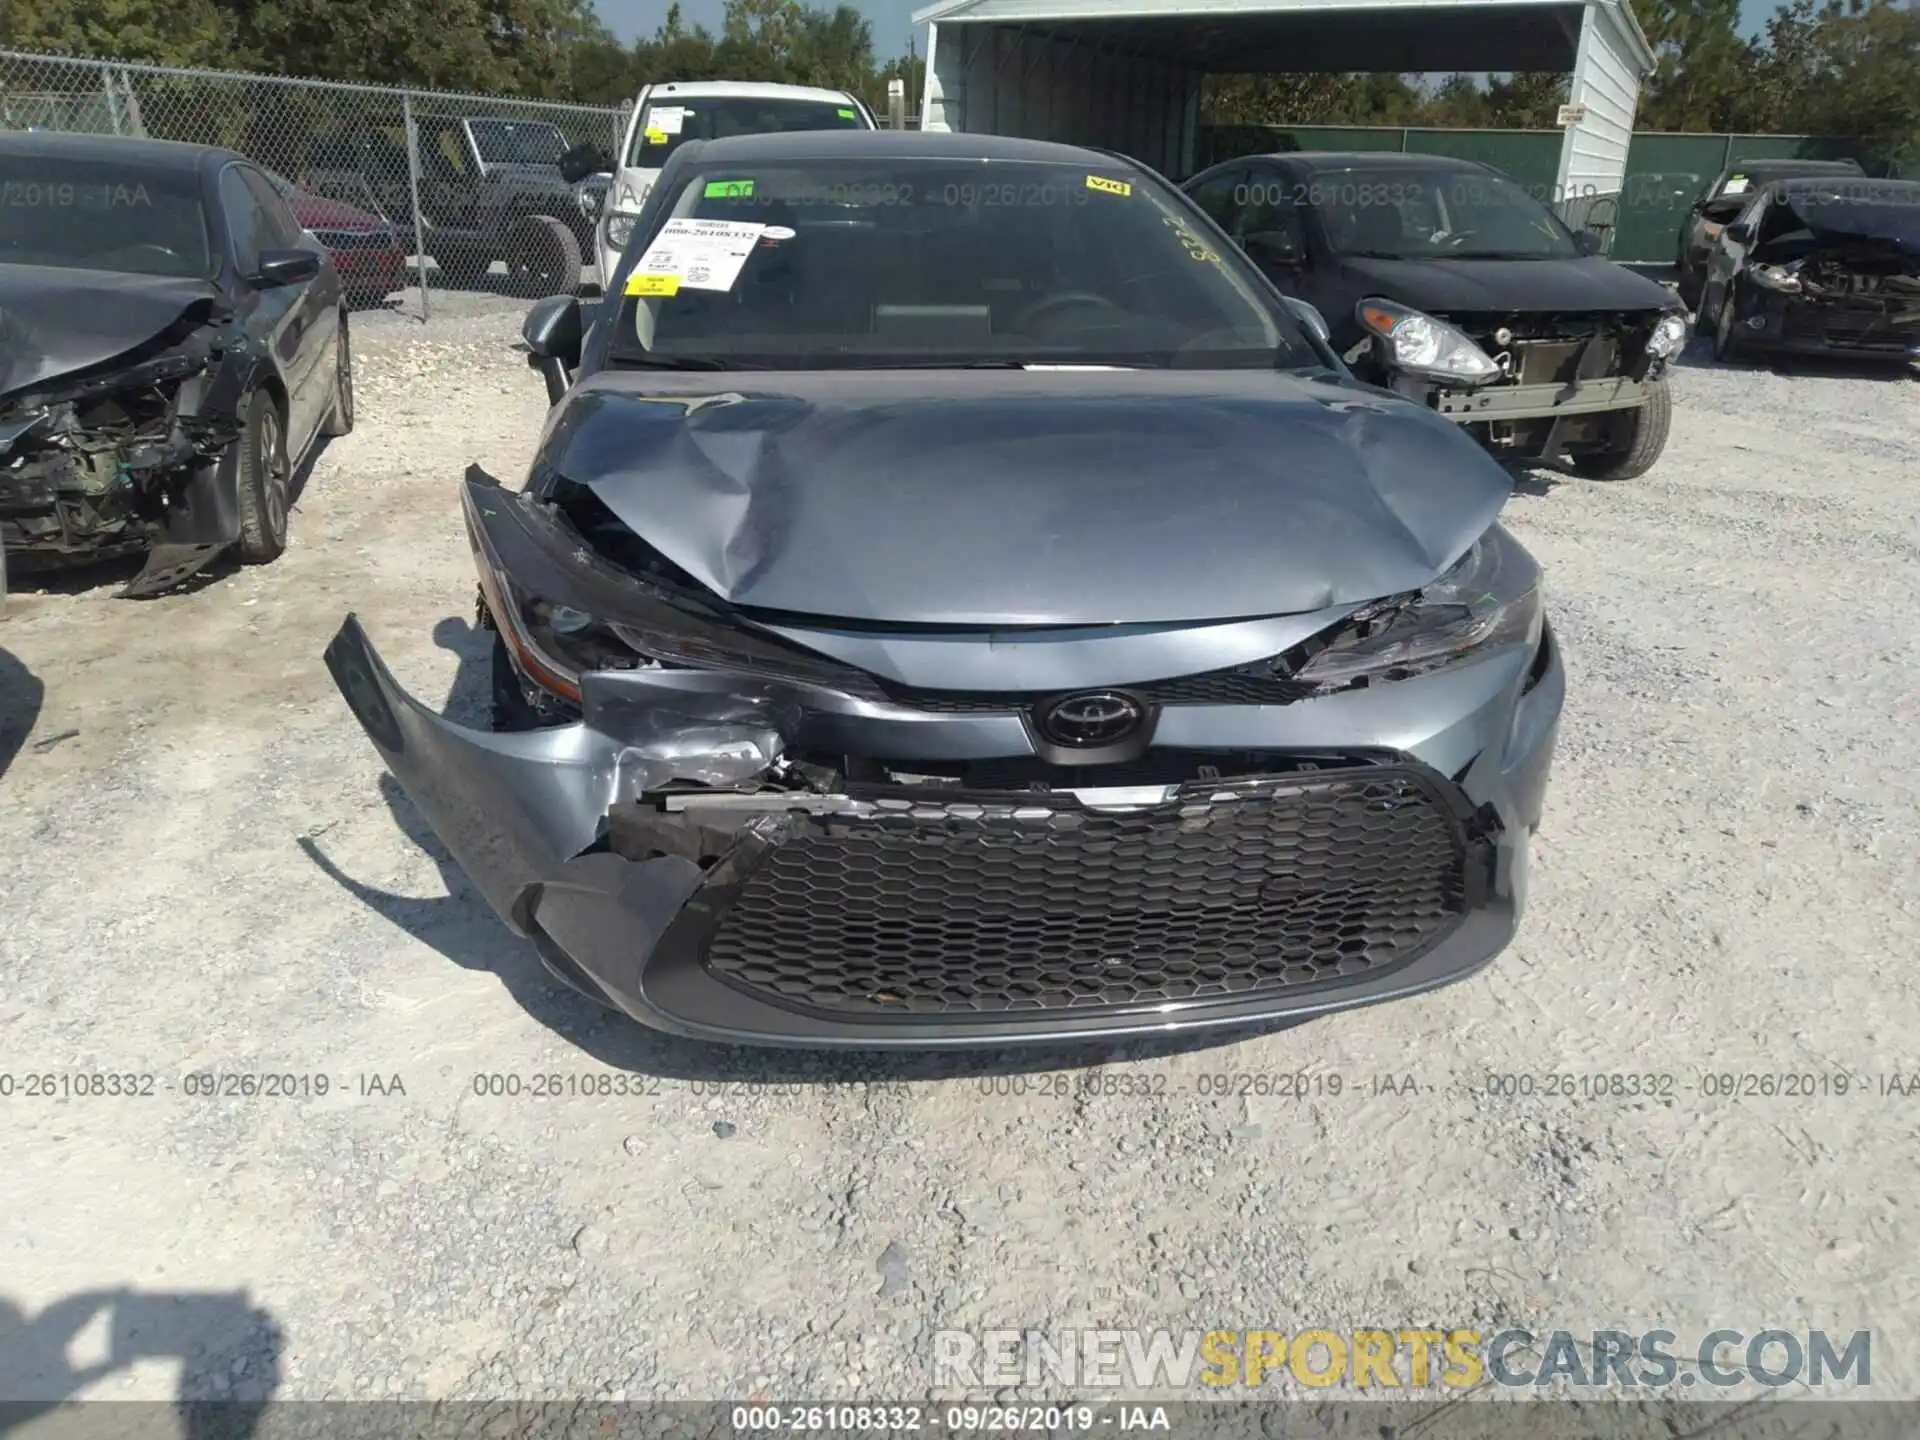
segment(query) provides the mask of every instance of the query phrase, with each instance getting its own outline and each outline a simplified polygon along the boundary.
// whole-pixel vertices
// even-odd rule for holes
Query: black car
[[[1709,260],[1722,228],[1740,215],[1757,192],[1779,182],[1796,178],[1863,177],[1863,169],[1856,160],[1766,159],[1738,159],[1721,172],[1693,203],[1680,232],[1676,262],[1679,294],[1688,305],[1698,311]]]
[[[1716,356],[1725,361],[1745,352],[1825,354],[1905,364],[1920,355],[1920,182],[1839,177],[1780,181],[1755,194],[1739,218],[1723,228],[1709,263],[1701,305],[1701,327],[1713,335]]]
[[[286,548],[291,476],[316,440],[352,428],[353,392],[345,297],[326,250],[306,233],[263,171],[225,149],[146,140],[46,133],[0,134],[0,537],[17,570],[145,552],[148,563],[123,594],[148,595],[173,587],[230,547],[249,563],[271,562]]]
[[[1507,464],[1567,463],[1577,473],[1601,479],[1630,479],[1650,469],[1665,444],[1671,414],[1665,367],[1687,342],[1686,316],[1665,288],[1601,257],[1599,236],[1573,232],[1523,187],[1489,167],[1435,155],[1298,153],[1243,157],[1204,171],[1186,184],[1187,192],[1282,291],[1316,307],[1327,320],[1333,344],[1360,377],[1418,400],[1462,424],[1494,455]]]

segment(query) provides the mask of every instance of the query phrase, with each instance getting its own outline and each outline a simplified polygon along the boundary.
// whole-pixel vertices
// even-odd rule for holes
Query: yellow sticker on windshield
[[[645,142],[649,145],[664,145],[668,143],[669,135],[665,131],[657,129],[647,129],[644,133]]]
[[[676,274],[636,274],[629,276],[625,289],[626,296],[651,297],[669,297],[677,295],[681,278]]]
[[[1131,187],[1130,183],[1088,175],[1086,179],[1086,187],[1091,190],[1123,196],[1131,196]]]

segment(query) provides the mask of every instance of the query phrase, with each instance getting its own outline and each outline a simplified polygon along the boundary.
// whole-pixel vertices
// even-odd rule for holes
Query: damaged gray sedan
[[[486,622],[496,633],[495,730],[454,725],[403,691],[352,616],[326,651],[329,670],[389,768],[492,907],[567,984],[662,1031],[745,1044],[853,1047],[999,1045],[1246,1025],[1411,995],[1472,973],[1507,945],[1519,922],[1565,686],[1535,562],[1498,522],[1510,478],[1445,417],[1351,379],[1315,329],[1174,189],[1121,159],[1066,147],[992,137],[882,133],[745,137],[683,147],[664,170],[592,325],[570,297],[536,306],[525,336],[557,402],[523,490],[470,469],[461,496]]]
[[[0,135],[0,539],[19,573],[126,555],[144,555],[147,564],[122,593],[142,597],[175,587],[229,550],[248,563],[269,563],[285,551],[295,469],[312,447],[353,427],[352,373],[344,294],[327,252],[302,227],[265,174],[240,155],[214,147],[91,135],[28,133]]]

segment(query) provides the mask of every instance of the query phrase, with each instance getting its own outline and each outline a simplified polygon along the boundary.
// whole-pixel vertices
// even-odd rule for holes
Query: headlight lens
[[[1497,525],[1488,530],[1447,573],[1421,591],[1370,605],[1349,618],[1328,645],[1294,671],[1294,678],[1323,692],[1374,681],[1403,679],[1439,669],[1495,645],[1539,646],[1544,619],[1538,564]]]
[[[1356,317],[1364,328],[1386,341],[1393,365],[1403,370],[1470,383],[1486,382],[1501,373],[1498,364],[1459,329],[1416,310],[1385,300],[1368,298],[1356,305]]]
[[[1678,354],[1685,346],[1688,333],[1685,317],[1678,313],[1670,313],[1663,316],[1656,325],[1648,341],[1647,350],[1654,358],[1664,360]]]
[[[1756,265],[1750,272],[1752,280],[1761,287],[1784,293],[1798,293],[1803,287],[1798,277],[1782,267],[1773,265]]]

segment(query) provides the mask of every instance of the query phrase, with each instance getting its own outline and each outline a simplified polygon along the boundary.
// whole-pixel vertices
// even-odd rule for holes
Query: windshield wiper
[[[1570,257],[1550,255],[1534,252],[1486,250],[1482,251],[1462,251],[1445,254],[1435,257],[1443,259],[1489,260],[1544,260]]]
[[[737,362],[709,356],[688,356],[631,355],[613,357],[613,364],[619,368],[644,368],[693,371],[716,371],[752,368]]]

